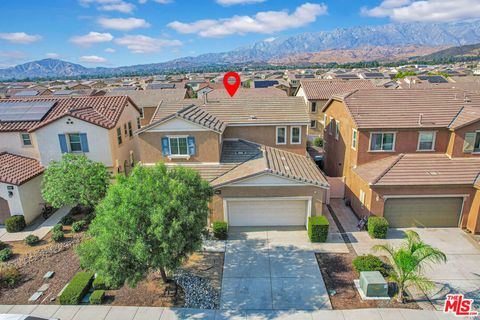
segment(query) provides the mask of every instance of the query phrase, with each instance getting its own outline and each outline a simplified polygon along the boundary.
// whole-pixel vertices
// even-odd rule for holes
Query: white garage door
[[[306,223],[308,200],[283,200],[279,199],[257,200],[250,200],[227,200],[227,205],[228,221],[230,226],[304,226]]]

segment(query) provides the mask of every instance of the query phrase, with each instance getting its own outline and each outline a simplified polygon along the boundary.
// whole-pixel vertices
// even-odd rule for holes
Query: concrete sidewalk
[[[438,311],[413,310],[405,309],[368,309],[346,310],[327,310],[307,311],[297,310],[293,311],[273,310],[232,311],[218,310],[208,310],[173,308],[149,307],[89,306],[32,305],[0,305],[0,314],[25,314],[33,316],[48,318],[56,318],[60,320],[156,320],[201,319],[215,320],[228,319],[260,320],[265,319],[271,320],[275,319],[282,320],[337,320],[385,320],[389,319],[402,320],[430,320],[459,319],[452,315],[444,314]]]

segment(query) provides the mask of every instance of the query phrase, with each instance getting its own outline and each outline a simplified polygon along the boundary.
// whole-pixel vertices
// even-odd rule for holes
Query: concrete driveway
[[[429,299],[437,310],[442,310],[445,298],[447,294],[456,293],[462,293],[467,297],[475,300],[477,309],[480,309],[480,245],[461,229],[457,228],[410,228],[390,229],[386,240],[371,239],[367,233],[356,229],[356,224],[357,220],[353,213],[349,208],[345,206],[341,200],[333,200],[331,205],[338,217],[349,238],[356,253],[360,255],[370,253],[373,245],[378,244],[390,243],[394,246],[398,246],[403,242],[405,230],[414,230],[419,234],[422,240],[444,252],[447,256],[448,260],[446,264],[439,264],[425,270],[424,273],[436,283],[436,288],[427,293]],[[411,292],[415,295],[415,291]]]
[[[221,300],[221,309],[238,310],[280,310],[295,309],[304,310],[331,309],[331,305],[319,267],[316,260],[314,251],[304,228],[235,228],[231,227],[229,231],[229,239],[226,244]]]

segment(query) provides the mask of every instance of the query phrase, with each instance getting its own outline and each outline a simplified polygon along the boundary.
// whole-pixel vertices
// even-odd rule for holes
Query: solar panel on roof
[[[28,90],[24,91],[20,91],[18,92],[13,96],[36,96],[40,93],[38,91],[34,90]]]
[[[43,118],[55,104],[55,101],[26,101],[24,102],[10,102],[0,103],[0,121],[8,122],[9,121],[39,121],[43,119]]]

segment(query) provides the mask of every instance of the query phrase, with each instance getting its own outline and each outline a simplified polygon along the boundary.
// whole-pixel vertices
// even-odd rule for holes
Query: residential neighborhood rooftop
[[[301,86],[303,89],[307,98],[307,99],[318,100],[326,100],[330,99],[332,95],[337,94],[347,93],[352,91],[356,89],[369,89],[374,88],[374,84],[368,80],[351,80],[347,81],[343,80],[334,79],[332,80],[305,80],[301,81]]]
[[[0,182],[10,184],[16,185],[20,185],[28,181],[39,175],[44,172],[44,167],[40,165],[38,160],[9,153],[5,152],[0,153]]]

